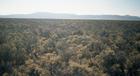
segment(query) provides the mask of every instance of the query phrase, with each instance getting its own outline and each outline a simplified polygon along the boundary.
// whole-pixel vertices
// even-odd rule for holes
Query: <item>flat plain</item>
[[[55,19],[8,19],[0,19],[0,76],[140,76],[140,21],[134,21],[100,20],[89,20]]]

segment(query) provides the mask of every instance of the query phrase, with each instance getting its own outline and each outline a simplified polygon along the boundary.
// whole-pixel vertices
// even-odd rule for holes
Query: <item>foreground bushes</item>
[[[19,19],[0,19],[0,76],[140,76],[140,48],[139,43],[140,45],[140,40],[139,36],[140,34],[139,27],[140,22],[128,21],[103,21],[81,20],[34,20],[30,19],[28,20],[24,19],[17,20]]]

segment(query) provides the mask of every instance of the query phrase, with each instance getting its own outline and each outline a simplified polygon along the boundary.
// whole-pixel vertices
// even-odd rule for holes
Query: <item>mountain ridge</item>
[[[103,20],[136,20],[140,21],[140,17],[138,16],[123,15],[83,15],[71,14],[61,13],[57,13],[43,12],[35,12],[37,13],[25,14],[18,14],[4,15],[0,15],[0,18],[32,18],[47,19],[88,19]]]

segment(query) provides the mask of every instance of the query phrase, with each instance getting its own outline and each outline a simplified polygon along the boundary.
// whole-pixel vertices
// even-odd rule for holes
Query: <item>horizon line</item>
[[[46,12],[38,12],[26,13],[17,13],[5,14],[0,14],[1,16],[12,15],[25,15],[39,13],[45,13],[58,14],[65,14],[78,15],[110,15],[114,16],[112,15],[117,16],[133,16],[140,17],[140,16],[136,15],[124,14],[83,14],[73,13],[69,13],[57,12],[48,12],[44,11]]]

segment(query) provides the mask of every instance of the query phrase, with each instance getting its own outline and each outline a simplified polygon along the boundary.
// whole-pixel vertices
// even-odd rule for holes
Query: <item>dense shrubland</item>
[[[118,21],[84,20],[55,20],[35,19],[0,19],[0,76],[140,76],[140,22],[136,21]]]

